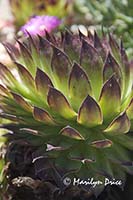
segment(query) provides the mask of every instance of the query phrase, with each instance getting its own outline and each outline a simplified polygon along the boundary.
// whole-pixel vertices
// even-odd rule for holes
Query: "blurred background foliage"
[[[103,26],[105,31],[110,31],[117,35],[118,37],[120,36],[124,42],[124,44],[127,50],[128,55],[133,56],[133,5],[133,1],[131,0],[82,0],[78,0],[76,1],[75,2],[75,13],[77,13],[77,23],[85,24],[93,27],[98,30],[101,30],[101,26]]]

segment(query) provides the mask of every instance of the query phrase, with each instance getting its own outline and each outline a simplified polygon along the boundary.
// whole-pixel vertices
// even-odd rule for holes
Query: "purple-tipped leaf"
[[[53,54],[51,63],[53,78],[57,86],[63,91],[67,93],[68,85],[68,79],[71,68],[71,64],[69,59],[68,58],[66,54],[59,49],[53,46]]]
[[[44,100],[47,101],[47,99],[46,99],[49,89],[49,87],[53,87],[53,84],[51,80],[46,73],[41,70],[42,69],[37,68],[35,79],[35,82],[36,88],[39,94],[44,97]]]
[[[10,93],[7,88],[0,84],[0,95],[5,96],[3,97],[7,96],[10,96]]]
[[[132,82],[133,80],[130,80],[130,64],[128,60],[128,57],[127,57],[125,49],[121,40],[120,54],[121,52],[121,67],[123,78],[124,86],[122,91],[122,95],[123,99],[126,97],[127,97],[129,91],[131,90],[132,86]]]
[[[55,125],[55,123],[51,115],[46,111],[40,108],[36,107],[34,107],[33,114],[33,115],[35,119],[36,120],[47,124],[54,125]]]
[[[77,119],[78,123],[82,124],[86,126],[91,127],[96,126],[102,124],[103,119],[102,116],[101,110],[99,106],[95,100],[90,96],[88,95],[82,104],[79,110],[78,117]]]
[[[15,60],[20,56],[19,51],[15,46],[11,44],[6,42],[7,43],[3,43],[3,45],[5,48],[10,57],[13,61],[17,61]]]
[[[120,59],[119,46],[118,44],[112,35],[113,34],[109,34],[109,42],[111,49],[112,52],[115,58],[116,58],[118,62],[119,64]]]
[[[104,60],[106,56],[106,53],[101,41],[99,37],[95,31],[94,36],[94,47],[97,49],[98,53],[102,58]]]
[[[16,80],[12,73],[10,71],[6,66],[1,63],[0,64],[0,77],[4,84],[6,84],[9,88],[14,86],[16,84]]]
[[[71,107],[68,101],[62,93],[54,88],[51,87],[49,90],[48,95],[48,99],[47,97],[48,103],[51,109],[60,115],[67,119],[70,119],[75,117],[76,115],[76,114]]]
[[[91,96],[92,91],[91,90],[91,86],[87,76],[84,70],[76,63],[74,63],[72,70],[70,74],[69,81],[69,96],[73,106],[76,110],[78,110],[81,103],[89,93]]]
[[[33,110],[31,105],[21,96],[15,93],[11,92],[12,95],[17,104],[19,105],[25,110],[29,112],[33,112],[31,111]]]
[[[99,102],[100,105],[103,113],[103,117],[106,118],[110,119],[116,115],[118,112],[119,114],[120,109],[121,97],[121,92],[120,87],[118,83],[115,78],[115,76],[113,76],[108,80],[107,80],[103,86],[100,97]]]
[[[23,61],[23,62],[28,68],[30,70],[34,73],[34,64],[33,59],[30,52],[26,46],[22,43],[19,41],[17,41],[19,45],[20,49],[20,54],[22,55]]]
[[[104,132],[108,134],[119,135],[124,134],[128,132],[130,128],[130,121],[126,114],[127,113],[124,113],[120,115],[114,119],[111,123],[104,131]]]
[[[70,138],[72,138],[78,140],[84,140],[84,137],[75,129],[69,126],[67,126],[61,130],[60,133],[61,134]]]
[[[111,140],[106,139],[104,140],[99,140],[95,141],[90,144],[92,147],[99,148],[106,148],[111,147],[113,143],[112,142]]]
[[[84,69],[86,72],[91,83],[92,89],[94,93],[96,99],[100,98],[99,97],[100,90],[103,82],[102,75],[102,67],[103,65],[101,57],[98,54],[97,50],[91,45],[86,41],[84,40],[82,40],[82,46],[80,56],[80,61],[81,65]]]
[[[35,87],[34,84],[34,80],[32,76],[28,70],[22,65],[19,63],[15,63],[18,69],[19,74],[22,80],[27,87],[34,88]]]
[[[122,80],[122,75],[120,67],[116,61],[113,57],[110,52],[109,52],[104,65],[103,72],[103,78],[105,82],[107,80],[114,74],[116,78],[120,85],[121,85],[121,80],[122,82],[121,78]]]
[[[65,32],[63,47],[64,47],[65,54],[66,53],[68,55],[71,61],[75,60],[75,61],[79,62],[79,57],[81,45],[81,42],[79,37],[72,35],[73,34],[68,31]]]

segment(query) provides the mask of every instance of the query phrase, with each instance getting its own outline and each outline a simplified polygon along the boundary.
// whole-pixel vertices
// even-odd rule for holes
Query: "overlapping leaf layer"
[[[59,36],[53,36],[47,35],[46,38],[39,37],[33,38],[29,35],[27,39],[23,42],[18,41],[19,49],[15,48],[10,44],[4,44],[9,54],[14,62],[14,68],[10,69],[0,63],[0,76],[3,82],[0,86],[1,108],[2,110],[1,117],[12,120],[11,124],[5,125],[6,128],[13,131],[12,137],[25,140],[32,143],[38,147],[38,151],[33,155],[33,160],[37,173],[39,173],[48,168],[56,169],[63,176],[68,175],[87,178],[92,177],[103,180],[104,176],[113,177],[125,180],[125,172],[133,173],[132,169],[133,165],[131,151],[133,148],[132,128],[133,116],[133,92],[132,88],[133,82],[133,75],[131,63],[128,59],[122,43],[119,46],[111,34],[107,37],[100,39],[96,33],[93,36],[90,32],[86,37],[80,31],[78,35],[73,35],[71,32],[67,31]],[[38,164],[43,159],[48,160],[48,164]]]

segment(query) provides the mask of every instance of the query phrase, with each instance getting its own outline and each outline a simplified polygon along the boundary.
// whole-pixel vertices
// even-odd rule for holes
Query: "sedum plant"
[[[2,110],[1,117],[11,120],[11,123],[2,126],[14,133],[6,135],[13,141],[22,141],[31,143],[36,149],[32,156],[32,161],[35,167],[36,176],[42,179],[46,179],[45,175],[50,169],[52,178],[56,181],[57,185],[61,188],[65,177],[75,178],[74,177],[86,179],[92,177],[96,180],[104,181],[105,177],[119,179],[124,183],[126,177],[126,173],[133,173],[132,168],[132,159],[131,150],[133,150],[132,126],[133,118],[133,92],[132,88],[133,80],[132,64],[128,60],[123,44],[118,45],[112,35],[104,36],[100,39],[96,32],[93,36],[89,31],[86,37],[80,31],[78,35],[73,35],[71,32],[67,31],[60,36],[58,35],[51,36],[47,34],[45,39],[41,36],[33,37],[30,35],[22,42],[18,41],[19,46],[19,50],[9,44],[5,44],[6,49],[14,62],[14,69],[12,70],[0,63],[0,76],[4,85],[0,85],[1,107]]]

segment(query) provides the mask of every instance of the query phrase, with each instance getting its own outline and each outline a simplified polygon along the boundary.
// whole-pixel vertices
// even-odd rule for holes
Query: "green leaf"
[[[65,34],[63,44],[64,50],[67,55],[68,55],[72,62],[74,60],[78,62],[79,62],[79,57],[81,45],[80,37],[79,39],[78,37],[73,35],[73,34],[68,31],[66,31]]]
[[[116,80],[114,75],[108,80],[107,80],[103,86],[100,96],[99,103],[101,107],[103,115],[104,118],[107,119],[112,119],[116,114],[120,112],[121,95],[121,92],[120,87],[117,81]]]
[[[42,69],[37,68],[35,79],[35,82],[36,88],[39,94],[40,95],[44,98],[45,104],[47,101],[47,96],[49,89],[50,86],[53,87],[53,83],[52,82],[46,73],[41,70]]]
[[[121,68],[123,77],[123,81],[124,85],[122,92],[122,98],[124,101],[127,96],[128,96],[129,92],[131,92],[133,80],[130,80],[130,66],[127,55],[126,56],[126,52],[123,46],[122,40],[121,42],[120,52],[121,54],[121,66],[120,64]]]
[[[103,46],[101,41],[96,32],[95,30],[94,35],[94,46],[97,50],[98,53],[102,58],[104,62],[106,56],[106,52]]]
[[[110,53],[111,52],[109,52],[105,62],[103,70],[103,74],[104,82],[106,81],[114,74],[117,81],[121,86],[122,79],[121,81],[122,76],[120,67],[116,61]]]
[[[50,68],[51,62],[52,48],[50,42],[46,39],[39,36],[38,35],[39,39],[39,54],[37,59],[41,62],[40,63],[39,67],[42,69],[51,77],[51,66]]]
[[[95,98],[98,99],[99,97],[100,92],[103,81],[102,74],[102,69],[103,65],[101,57],[98,54],[97,50],[85,40],[82,40],[82,46],[80,56],[80,61],[81,65],[84,69],[86,72],[91,83],[92,89],[94,93]]]
[[[69,59],[66,54],[59,49],[54,46],[53,47],[53,54],[51,63],[53,79],[55,84],[57,88],[64,92],[66,94],[68,94],[68,78],[72,67],[71,66],[70,60]]]
[[[117,60],[118,64],[120,60],[120,58],[119,46],[116,41],[112,35],[113,34],[109,34],[109,43],[114,56]]]
[[[70,119],[75,118],[76,114],[77,115],[71,107],[68,101],[62,93],[54,88],[50,87],[48,94],[48,98],[47,98],[49,106],[50,106],[50,108],[58,114],[62,116],[67,119]]]
[[[127,116],[130,118],[128,119],[133,119],[133,97],[129,104],[126,110]]]
[[[11,95],[7,88],[0,84],[0,95],[5,96],[3,97],[10,96]]]
[[[22,64],[15,62],[16,65],[18,69],[19,74],[24,84],[25,84],[27,88],[31,88],[34,89],[35,85],[34,84],[34,80],[31,74]]]
[[[86,126],[91,127],[96,126],[102,124],[103,119],[102,116],[101,110],[99,106],[95,100],[90,96],[88,95],[82,104],[79,110],[78,117],[77,121],[79,121],[77,122]]]
[[[15,78],[8,68],[4,65],[1,63],[0,64],[0,77],[4,84],[8,86],[9,88],[14,87],[16,83],[16,79]]]
[[[74,63],[72,70],[70,74],[69,81],[69,96],[70,100],[72,103],[73,107],[77,110],[78,110],[80,105],[81,105],[81,103],[89,93],[91,96],[92,91],[91,90],[91,86],[87,76],[84,70],[76,63]]]
[[[67,126],[61,130],[60,133],[61,134],[68,137],[78,140],[84,140],[84,137],[75,129],[69,126]]]
[[[23,97],[15,93],[11,92],[12,95],[17,104],[19,105],[25,110],[29,112],[32,112],[32,106],[26,101],[25,100]]]
[[[46,111],[40,108],[36,107],[34,107],[33,114],[33,115],[35,119],[35,120],[51,125],[55,125],[56,124],[53,119],[51,115]]]
[[[92,147],[99,148],[107,148],[111,146],[113,145],[111,144],[113,144],[111,140],[106,139],[104,140],[99,140],[95,141],[90,144]]]
[[[23,43],[18,40],[17,41],[18,43],[20,48],[20,52],[22,56],[21,59],[22,57],[22,64],[26,65],[32,74],[34,75],[35,71],[35,67],[32,56],[30,52],[26,46],[23,44],[25,43]]]
[[[119,135],[127,133],[130,129],[130,121],[127,116],[126,113],[124,113],[120,115],[113,120],[110,124],[104,131],[105,133],[115,135]]]

